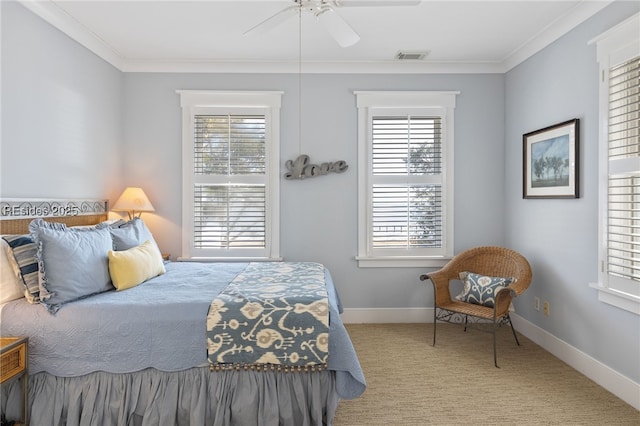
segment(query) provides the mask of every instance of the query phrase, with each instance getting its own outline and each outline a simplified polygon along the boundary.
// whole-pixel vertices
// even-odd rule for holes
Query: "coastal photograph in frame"
[[[579,118],[571,120],[528,133],[523,135],[523,198],[579,198]]]

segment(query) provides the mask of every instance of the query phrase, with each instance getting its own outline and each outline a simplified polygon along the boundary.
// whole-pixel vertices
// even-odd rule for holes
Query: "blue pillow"
[[[503,278],[501,277],[491,277],[469,272],[461,272],[459,276],[464,285],[463,291],[456,297],[457,300],[465,302],[484,306],[492,308],[495,306],[495,295],[503,288],[508,287],[511,283],[515,281],[514,277]]]
[[[113,224],[110,227],[111,236],[113,241],[113,250],[118,251],[126,250],[140,245],[147,241],[151,241],[157,248],[157,245],[150,231],[145,224],[140,218],[135,218],[127,222],[120,221]]]
[[[109,290],[113,289],[109,273],[108,262],[108,253],[112,248],[112,241],[108,226],[100,225],[89,228],[68,228],[62,223],[48,223],[41,219],[34,219],[29,226],[29,230],[37,248],[36,257],[39,267],[40,302],[44,304],[51,313],[57,312],[63,304]]]
[[[19,280],[23,287],[25,298],[31,303],[35,303],[39,302],[39,288],[38,265],[36,258],[36,254],[37,248],[30,235],[6,235],[1,237],[8,243],[7,255],[17,273]]]

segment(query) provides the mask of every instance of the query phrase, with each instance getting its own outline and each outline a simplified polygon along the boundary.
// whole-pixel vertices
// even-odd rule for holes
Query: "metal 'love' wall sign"
[[[290,160],[286,161],[285,165],[288,171],[284,174],[284,178],[288,180],[298,179],[299,180],[312,177],[326,175],[330,173],[341,173],[347,170],[348,166],[346,161],[326,162],[319,164],[311,164],[309,156],[304,154],[298,156],[295,161]]]

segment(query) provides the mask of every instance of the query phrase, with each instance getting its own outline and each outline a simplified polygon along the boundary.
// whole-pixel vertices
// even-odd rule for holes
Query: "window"
[[[279,114],[281,93],[275,92],[179,91],[183,113],[183,249],[182,258],[267,259],[279,259],[279,176]]]
[[[359,229],[358,260],[361,267],[409,267],[442,266],[453,254],[453,114],[456,92],[356,92],[359,120],[358,136],[359,152],[358,162],[359,174]]]
[[[600,265],[599,284],[592,285],[599,290],[600,300],[633,312],[640,314],[640,40],[637,30],[640,26],[640,15],[636,15],[603,35],[597,41],[598,60],[600,67],[600,132],[599,141],[600,173],[599,254]]]

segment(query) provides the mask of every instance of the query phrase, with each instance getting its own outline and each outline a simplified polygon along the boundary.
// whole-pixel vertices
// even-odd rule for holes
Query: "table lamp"
[[[142,212],[151,212],[155,211],[153,206],[142,189],[138,187],[127,187],[115,203],[112,208],[113,211],[127,211],[130,220],[136,217],[136,211],[139,218]]]

